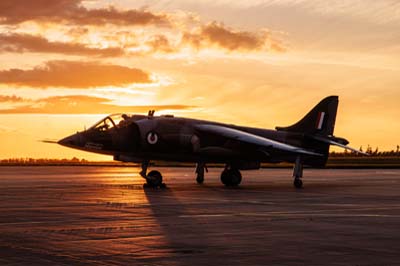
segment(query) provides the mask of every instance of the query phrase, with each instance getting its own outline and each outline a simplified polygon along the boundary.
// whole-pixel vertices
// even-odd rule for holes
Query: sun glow
[[[1,158],[25,156],[42,157],[66,157],[75,155],[75,151],[55,148],[33,141],[38,136],[53,138],[62,137],[90,125],[108,113],[145,113],[150,109],[157,109],[157,114],[172,114],[266,128],[290,124],[297,120],[317,102],[328,95],[339,95],[340,101],[335,134],[349,139],[355,147],[369,145],[392,150],[400,141],[398,136],[400,111],[398,103],[400,78],[400,40],[396,31],[400,26],[396,8],[384,1],[377,3],[348,0],[345,10],[339,0],[330,4],[319,0],[312,0],[312,6],[306,1],[153,1],[149,7],[148,1],[27,1],[22,10],[17,1],[1,0],[7,7],[0,12],[0,112]],[[89,159],[91,154],[78,154]]]

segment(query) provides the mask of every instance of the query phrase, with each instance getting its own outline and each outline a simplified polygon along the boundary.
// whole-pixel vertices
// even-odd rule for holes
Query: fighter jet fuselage
[[[348,141],[342,138],[335,138],[333,134],[338,102],[338,96],[331,96],[324,99],[301,120],[297,123],[289,127],[278,127],[273,130],[240,126],[168,115],[154,116],[154,111],[149,111],[149,115],[136,115],[116,114],[108,116],[85,131],[74,134],[59,141],[59,144],[73,148],[96,153],[111,155],[118,161],[142,163],[142,176],[147,179],[147,183],[151,185],[147,172],[148,161],[155,160],[160,161],[193,162],[198,164],[196,171],[198,175],[197,182],[202,183],[204,179],[204,168],[207,163],[222,163],[226,165],[225,171],[234,171],[237,175],[240,170],[259,169],[262,162],[270,162],[275,163],[284,162],[295,163],[294,177],[301,181],[303,164],[313,167],[323,167],[326,163],[328,157],[330,144],[354,150],[346,145]],[[159,179],[156,184],[161,184]]]

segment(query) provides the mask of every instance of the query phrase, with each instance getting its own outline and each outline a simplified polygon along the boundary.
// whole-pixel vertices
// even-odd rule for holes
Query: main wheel
[[[221,182],[226,186],[237,186],[241,183],[242,177],[240,171],[237,169],[225,169],[221,174]]]
[[[294,183],[293,183],[296,189],[297,187],[298,189],[303,187],[303,183],[301,179],[299,178],[295,178],[294,181]]]
[[[146,181],[149,186],[156,187],[161,187],[163,185],[162,180],[162,176],[160,172],[155,170],[151,171],[147,174]]]

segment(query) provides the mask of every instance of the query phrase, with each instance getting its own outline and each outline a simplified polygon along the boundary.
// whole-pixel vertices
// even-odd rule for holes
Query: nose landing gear
[[[161,181],[163,181],[162,174],[158,171],[154,170],[150,171],[147,175],[147,170],[149,163],[149,161],[143,161],[141,165],[142,170],[141,171],[139,174],[145,179],[146,179],[146,183],[142,186],[145,188],[149,187],[154,188],[166,188],[166,184]]]

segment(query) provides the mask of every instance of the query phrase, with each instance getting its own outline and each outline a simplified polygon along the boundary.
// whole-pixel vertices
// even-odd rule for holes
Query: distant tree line
[[[371,156],[382,157],[395,157],[400,156],[400,145],[397,145],[396,148],[389,151],[381,151],[380,152],[379,147],[373,148],[369,145],[366,146],[368,147],[364,150],[362,146],[359,149],[359,150],[367,153]],[[330,156],[335,157],[359,157],[368,156],[351,151],[345,150],[342,152],[336,152],[334,151],[330,152]]]
[[[88,160],[84,159],[80,159],[76,157],[74,157],[70,159],[63,158],[65,159],[59,159],[41,158],[37,159],[33,158],[14,158],[4,159],[0,160],[0,164],[15,165],[45,165],[52,164],[56,165],[67,164],[75,164],[73,165],[80,164],[85,164],[89,162]]]

